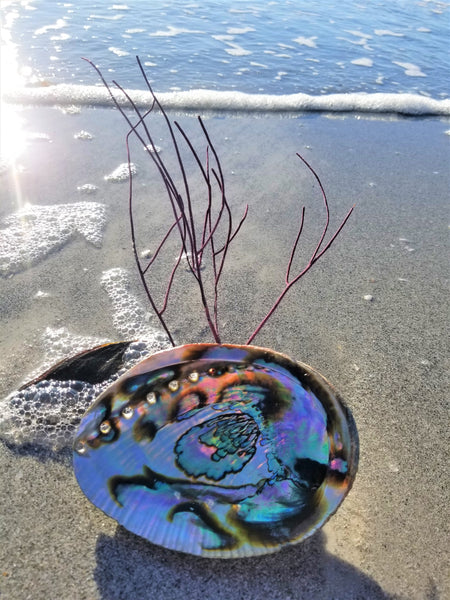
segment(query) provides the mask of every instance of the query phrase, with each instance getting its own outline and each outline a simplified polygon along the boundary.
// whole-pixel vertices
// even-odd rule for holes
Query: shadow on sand
[[[102,599],[110,600],[127,598],[177,600],[249,600],[265,598],[272,600],[400,600],[400,596],[386,595],[377,583],[353,566],[329,554],[325,548],[325,534],[319,532],[301,544],[287,548],[280,552],[255,558],[221,560],[200,558],[171,551],[151,544],[119,527],[114,537],[100,535],[96,547],[97,565],[94,576]]]

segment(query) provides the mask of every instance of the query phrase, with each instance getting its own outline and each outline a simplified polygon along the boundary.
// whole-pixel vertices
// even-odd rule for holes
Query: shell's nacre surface
[[[208,557],[229,557],[248,556],[272,552],[286,544],[298,542],[313,533],[333,514],[350,489],[357,469],[358,447],[356,428],[348,410],[325,379],[309,367],[270,350],[249,346],[190,344],[155,354],[134,367],[101,394],[83,418],[74,443],[74,470],[80,486],[91,501],[129,530],[155,543],[171,549]]]

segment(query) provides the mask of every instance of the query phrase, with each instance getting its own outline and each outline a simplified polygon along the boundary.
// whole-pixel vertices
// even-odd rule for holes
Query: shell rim
[[[350,441],[348,458],[347,485],[337,506],[326,518],[309,531],[298,540],[287,541],[264,552],[251,555],[243,555],[239,558],[256,558],[280,551],[285,547],[296,545],[310,537],[323,527],[335,513],[352,488],[358,468],[359,456],[359,437],[353,415],[342,397],[333,385],[317,370],[306,363],[293,359],[286,354],[269,348],[251,345],[224,343],[189,343],[158,351],[150,355],[129,369],[116,380],[105,390],[99,394],[85,414],[108,393],[110,394],[112,389],[121,385],[122,381],[133,375],[137,375],[146,363],[172,356],[178,352],[186,353],[192,350],[203,355],[205,351],[217,348],[238,349],[257,355],[257,358],[264,357],[275,358],[274,362],[286,368],[303,383],[304,377],[311,378],[315,385],[313,391],[323,405],[323,398],[329,399],[333,398],[343,412],[347,424]],[[232,560],[239,557],[234,554],[209,555],[195,554],[179,548],[174,551],[208,560],[214,560],[218,558]],[[173,358],[167,362],[163,361],[154,368],[157,369],[177,362],[185,364],[194,359],[190,357],[175,362]],[[99,507],[94,504],[95,508],[100,508],[108,517],[113,518]],[[74,448],[74,458],[77,453]],[[147,542],[154,543],[145,538]]]

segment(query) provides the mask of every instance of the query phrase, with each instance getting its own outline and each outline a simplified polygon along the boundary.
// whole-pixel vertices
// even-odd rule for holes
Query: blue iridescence
[[[309,378],[297,364],[255,348],[207,345],[192,345],[161,353],[138,365],[101,395],[82,421],[75,444],[74,467],[80,486],[92,502],[127,528],[157,544],[182,551],[210,556],[239,556],[269,552],[284,544],[302,539],[325,521],[343,499],[352,481],[347,465],[352,459],[352,440],[345,420],[332,423],[342,405],[326,391],[320,400],[312,390],[318,383],[311,379],[311,387],[296,376]],[[336,488],[336,494],[324,493],[327,487]],[[336,452],[336,440],[344,442]]]

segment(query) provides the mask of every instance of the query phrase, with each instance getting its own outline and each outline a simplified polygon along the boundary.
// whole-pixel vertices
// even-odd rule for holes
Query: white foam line
[[[271,112],[284,111],[366,112],[377,113],[398,113],[410,115],[450,115],[450,99],[439,100],[420,95],[407,93],[355,93],[314,96],[301,93],[285,95],[251,94],[235,91],[192,90],[156,94],[165,109],[256,111],[267,111]],[[69,84],[60,84],[43,88],[22,88],[8,91],[3,94],[3,99],[14,103],[63,105],[72,104],[111,106],[111,100],[106,88],[95,86],[81,86]],[[148,91],[138,90],[127,90],[139,108],[148,107],[152,101]],[[121,104],[125,105],[128,101],[117,91],[116,96]]]

